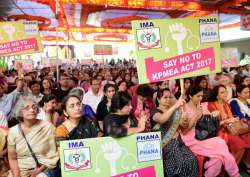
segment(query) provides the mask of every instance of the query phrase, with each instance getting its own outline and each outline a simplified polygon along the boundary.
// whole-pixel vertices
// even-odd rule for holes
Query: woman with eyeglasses
[[[75,95],[70,95],[70,94],[64,98],[62,102],[62,109],[66,119],[56,130],[56,136],[58,140],[75,139],[93,138],[98,136],[99,130],[98,125],[93,120],[86,116],[82,115],[82,106],[81,98]]]
[[[55,136],[55,128],[50,122],[37,119],[38,107],[35,101],[28,97],[20,98],[18,109],[16,110],[18,118],[20,122],[19,124],[11,128],[8,135],[8,155],[10,168],[11,170],[9,176],[18,177],[55,177],[60,176],[60,169],[56,167],[59,159],[59,155],[57,150]],[[31,155],[33,151],[34,155]]]

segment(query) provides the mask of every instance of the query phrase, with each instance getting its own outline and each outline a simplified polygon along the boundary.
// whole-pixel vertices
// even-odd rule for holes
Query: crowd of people
[[[169,80],[149,84],[139,85],[136,67],[117,67],[114,63],[108,67],[103,67],[61,68],[59,74],[59,78],[57,82],[55,68],[46,68],[25,73],[21,68],[6,71],[0,70],[0,176],[27,177],[55,177],[60,176],[59,141],[64,140],[91,138],[106,136],[117,138],[143,132],[162,131],[162,153],[165,177],[196,177],[200,176],[211,177],[221,176],[240,177],[239,169],[242,165],[250,175],[250,75],[247,67],[231,68],[215,75],[193,77],[184,79],[184,95],[182,94],[179,80]],[[205,114],[218,118],[220,125],[217,136],[201,140],[195,138],[195,130],[197,121]],[[227,127],[242,119],[249,126],[249,132],[237,135],[227,131]],[[202,163],[198,157],[204,157]]]

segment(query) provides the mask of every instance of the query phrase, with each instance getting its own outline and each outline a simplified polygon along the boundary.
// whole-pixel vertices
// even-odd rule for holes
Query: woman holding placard
[[[198,168],[196,158],[192,152],[183,142],[180,136],[179,132],[179,128],[188,128],[187,113],[181,113],[180,108],[185,102],[185,100],[181,98],[176,102],[174,104],[175,98],[171,93],[169,89],[164,89],[157,92],[157,99],[159,106],[152,111],[150,121],[151,119],[151,125],[153,130],[161,131],[162,135],[163,149],[163,158],[164,172],[165,176],[170,177],[178,176],[179,177],[198,177]]]

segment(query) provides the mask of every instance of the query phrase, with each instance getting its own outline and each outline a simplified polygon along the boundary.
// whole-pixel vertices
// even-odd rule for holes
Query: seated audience
[[[205,172],[205,177],[214,177],[220,174],[222,168],[223,166],[225,170],[229,176],[234,177],[238,177],[240,176],[238,167],[233,155],[229,152],[228,147],[226,143],[222,138],[218,137],[209,138],[204,140],[200,141],[195,138],[195,127],[198,119],[200,119],[203,113],[202,108],[200,104],[203,98],[203,88],[196,86],[191,86],[187,92],[187,102],[184,106],[184,111],[188,113],[189,124],[188,128],[182,130],[181,136],[183,141],[185,145],[189,147],[193,153],[204,156],[210,159],[204,164]],[[216,146],[216,151],[215,149]]]

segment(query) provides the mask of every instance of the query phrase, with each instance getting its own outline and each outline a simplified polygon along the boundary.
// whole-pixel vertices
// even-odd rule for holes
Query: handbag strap
[[[38,160],[35,154],[27,140],[23,130],[22,131],[21,124],[19,124],[19,128],[23,137],[25,140],[27,144],[29,150],[36,164],[36,166],[37,168],[41,166],[41,165]]]

